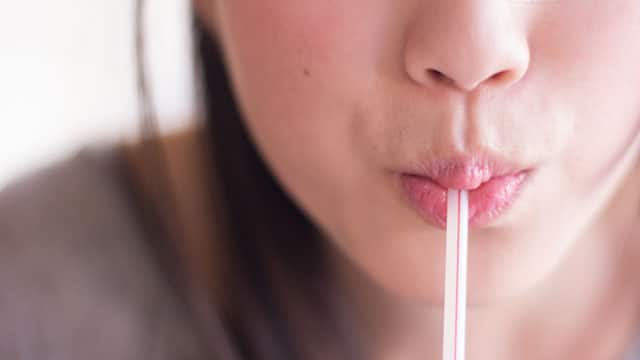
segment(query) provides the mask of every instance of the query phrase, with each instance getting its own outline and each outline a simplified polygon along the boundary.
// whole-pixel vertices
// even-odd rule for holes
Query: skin
[[[193,0],[197,10],[223,45],[235,90],[250,134],[277,179],[325,233],[327,240],[336,245],[334,267],[341,286],[355,307],[373,359],[433,359],[440,358],[444,272],[444,232],[427,224],[409,206],[398,186],[397,176],[426,157],[444,157],[488,151],[534,171],[513,207],[489,226],[469,231],[468,277],[467,359],[615,359],[624,350],[639,324],[640,292],[633,281],[640,257],[637,223],[640,197],[637,182],[640,124],[640,11],[640,2],[631,0],[485,1],[454,0],[404,1],[374,0],[313,1],[309,0]]]

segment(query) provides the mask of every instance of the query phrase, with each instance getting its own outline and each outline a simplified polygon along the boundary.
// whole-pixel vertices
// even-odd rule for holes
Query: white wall
[[[85,144],[133,137],[137,128],[137,99],[134,66],[134,0],[36,0],[32,1],[14,1],[4,5],[0,15],[0,187],[21,174],[65,156]],[[167,131],[187,125],[186,120],[194,113],[194,94],[189,22],[190,0],[149,0],[147,7],[147,45],[152,87],[162,127]]]

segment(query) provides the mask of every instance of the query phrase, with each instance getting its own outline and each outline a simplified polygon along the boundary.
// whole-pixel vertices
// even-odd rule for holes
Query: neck
[[[637,219],[640,190],[633,180],[638,178],[632,173],[628,181],[622,185],[610,205],[575,244],[575,248],[560,266],[544,280],[522,296],[509,302],[467,308],[467,354],[470,359],[565,359],[569,358],[592,359],[620,359],[640,329],[640,289],[634,275],[640,271],[640,243],[637,238],[638,230]],[[411,303],[393,296],[375,284],[342,255],[336,254],[334,258],[338,282],[344,290],[346,306],[358,328],[370,359],[436,359],[441,358],[442,336],[442,307]]]

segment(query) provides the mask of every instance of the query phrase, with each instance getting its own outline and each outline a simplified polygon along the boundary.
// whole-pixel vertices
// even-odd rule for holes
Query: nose
[[[510,16],[509,1],[499,0],[442,0],[425,2],[425,7],[417,13],[407,33],[404,54],[406,71],[411,79],[420,85],[437,91],[452,90],[470,92],[482,86],[507,87],[519,81],[527,71],[530,59],[528,43],[523,30],[519,29],[513,15]]]

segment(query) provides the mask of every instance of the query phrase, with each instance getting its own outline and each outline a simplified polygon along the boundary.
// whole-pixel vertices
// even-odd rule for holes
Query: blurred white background
[[[29,171],[66,156],[84,145],[134,138],[138,129],[134,45],[134,0],[61,0],[53,1],[37,0],[33,1],[16,1],[6,5],[0,15],[0,188],[11,180]],[[147,66],[150,73],[150,80],[162,130],[167,131],[187,126],[195,108],[194,95],[192,48],[190,40],[190,0],[154,0],[147,3],[146,26]]]

